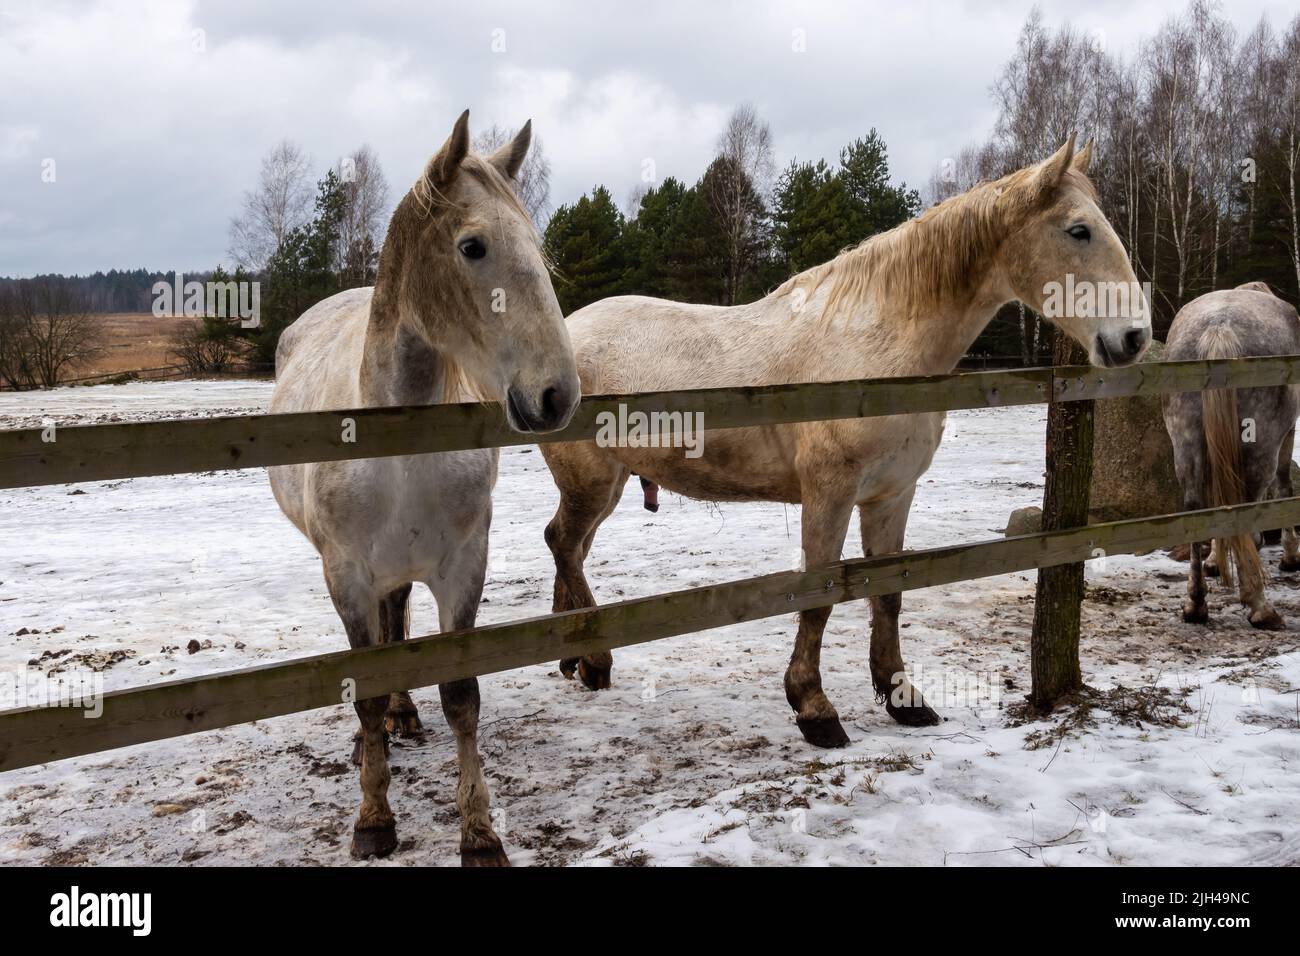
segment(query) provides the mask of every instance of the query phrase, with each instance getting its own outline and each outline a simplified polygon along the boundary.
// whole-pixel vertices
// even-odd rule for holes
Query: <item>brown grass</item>
[[[79,379],[84,377],[178,364],[178,360],[169,353],[171,336],[179,327],[199,321],[188,317],[157,317],[147,313],[110,313],[91,316],[100,329],[99,349],[88,361],[79,365],[68,374],[69,378]]]

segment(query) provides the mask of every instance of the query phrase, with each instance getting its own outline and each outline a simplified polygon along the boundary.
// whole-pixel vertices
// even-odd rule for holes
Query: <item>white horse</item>
[[[1091,146],[1074,153],[1074,137],[1043,162],[971,190],[790,280],[757,303],[723,308],[628,296],[596,302],[568,317],[584,391],[596,394],[949,373],[1003,304],[1017,300],[1045,313],[1088,350],[1093,363],[1112,367],[1136,361],[1150,341],[1150,316],[1121,243],[1099,208],[1086,174]],[[599,524],[612,513],[630,473],[687,496],[712,501],[776,501],[802,504],[802,552],[808,569],[839,560],[853,508],[859,508],[865,555],[901,550],[916,482],[929,466],[942,434],[944,415],[935,413],[706,431],[702,455],[689,457],[670,447],[603,447],[593,442],[542,445],[562,498],[546,535],[556,563],[555,611],[595,604],[582,568]],[[803,611],[784,687],[802,733],[815,746],[841,746],[849,742],[833,705],[821,690],[820,643],[831,608]],[[892,717],[905,724],[931,724],[939,719],[907,681],[898,641],[899,594],[873,597],[870,660],[874,687]],[[608,686],[612,656],[603,653],[560,663],[594,689]],[[1098,300],[1061,302],[1062,290],[1091,290]]]
[[[277,349],[277,381],[269,411],[288,412],[475,400],[504,401],[508,423],[518,431],[542,432],[564,427],[578,404],[580,389],[569,338],[534,228],[510,186],[530,146],[530,124],[497,153],[483,159],[470,154],[467,111],[393,214],[373,287],[342,292],[312,307],[284,332]],[[405,638],[411,582],[422,581],[435,594],[442,631],[473,627],[482,595],[498,453],[495,449],[270,467],[270,481],[279,506],[319,551],[330,594],[353,648]],[[390,777],[385,749],[385,711],[391,731],[415,731],[420,726],[408,694],[355,702],[361,725],[359,748],[362,800],[351,848],[354,857],[384,856],[396,847],[395,821],[386,797]],[[439,686],[443,711],[457,739],[463,864],[506,864],[507,860],[489,819],[488,794],[476,743],[479,702],[477,679]]]

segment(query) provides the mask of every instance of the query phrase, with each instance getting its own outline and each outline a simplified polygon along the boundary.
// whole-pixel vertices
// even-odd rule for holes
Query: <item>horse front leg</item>
[[[823,691],[820,670],[820,656],[823,633],[831,612],[830,606],[801,611],[791,660],[783,679],[787,700],[796,713],[796,722],[805,739],[814,746],[829,748],[844,747],[851,741],[840,722],[837,711]],[[805,494],[801,532],[805,568],[809,569],[839,561],[853,504],[850,494],[836,501],[820,497],[811,499]]]
[[[490,794],[477,744],[480,698],[478,682],[475,677],[438,685],[443,712],[456,740],[458,768],[457,803],[461,821],[461,839],[460,850],[462,866],[510,866],[509,861],[491,822]],[[481,598],[486,570],[487,529],[483,530],[481,550],[471,546],[465,556],[443,576],[427,582],[437,601],[441,631],[473,628]]]
[[[926,704],[921,693],[909,681],[901,653],[898,618],[901,611],[901,592],[870,597],[871,618],[870,663],[873,687],[878,699],[884,701],[887,713],[897,722],[906,726],[931,726],[940,723],[939,715]],[[859,510],[864,557],[901,551],[904,542],[906,525],[915,488],[898,498],[883,504],[861,505]]]
[[[387,695],[353,702],[361,725],[360,756],[360,780],[362,799],[357,821],[354,826],[351,854],[356,859],[387,856],[397,846],[395,822],[387,797],[390,780],[383,723],[389,700]],[[379,643],[381,634],[379,599],[370,589],[365,569],[348,564],[327,567],[326,580],[333,602],[347,633],[350,645],[354,649]]]
[[[384,596],[379,603],[380,641],[384,643],[404,640],[409,630],[409,598],[412,586],[408,583]],[[384,721],[385,745],[390,736],[415,737],[422,735],[423,730],[416,707],[408,691],[399,691],[390,694]],[[362,731],[358,730],[354,737],[352,763],[359,767],[362,762]]]

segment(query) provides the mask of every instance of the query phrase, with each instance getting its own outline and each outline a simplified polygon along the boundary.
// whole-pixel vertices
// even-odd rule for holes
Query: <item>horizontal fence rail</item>
[[[764,425],[1215,389],[1300,384],[1300,356],[1206,361],[1140,364],[1124,368],[1066,367],[966,373],[935,376],[641,393],[630,396],[585,396],[569,427],[543,436],[511,431],[499,405],[483,403],[445,404],[98,425],[0,430],[0,488],[7,488],[435,452],[592,439],[598,432],[602,412],[704,412],[706,430]]]
[[[1074,563],[1104,554],[1116,555],[1210,538],[1300,523],[1300,497],[1124,521],[978,543],[844,561],[816,569],[779,573],[518,621],[105,693],[98,718],[71,707],[39,707],[0,712],[0,771],[339,704],[350,686],[355,700],[457,680],[863,598],[1042,567]]]

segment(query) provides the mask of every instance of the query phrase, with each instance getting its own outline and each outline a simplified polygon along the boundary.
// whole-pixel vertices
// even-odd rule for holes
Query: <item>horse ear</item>
[[[1071,132],[1066,142],[1050,157],[1042,163],[1032,182],[1032,189],[1035,201],[1046,201],[1053,196],[1070,164],[1074,153],[1075,133]]]
[[[1075,170],[1085,175],[1088,173],[1090,165],[1094,143],[1094,139],[1090,137],[1084,146],[1076,153],[1071,161],[1071,167]]]
[[[426,177],[430,183],[436,187],[446,187],[454,179],[469,149],[468,108],[460,116],[456,122],[450,135],[439,151],[430,159],[426,171]]]
[[[500,148],[488,157],[488,161],[493,165],[507,178],[513,180],[517,175],[524,161],[531,143],[531,118],[523,126],[513,140]]]

